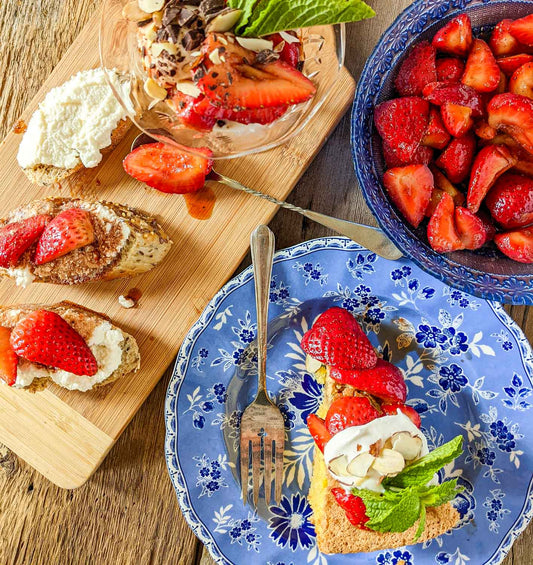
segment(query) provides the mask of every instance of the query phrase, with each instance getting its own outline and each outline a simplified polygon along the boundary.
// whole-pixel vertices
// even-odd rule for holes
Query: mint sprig
[[[235,29],[236,33],[243,36],[261,36],[283,31],[319,25],[331,25],[346,22],[351,22],[373,17],[375,13],[363,0],[229,0],[228,4],[231,8],[240,9],[243,13]]]

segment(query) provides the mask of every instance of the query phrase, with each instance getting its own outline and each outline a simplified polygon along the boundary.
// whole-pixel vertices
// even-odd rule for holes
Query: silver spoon
[[[213,169],[207,176],[205,180],[218,182],[232,188],[266,200],[280,207],[299,213],[308,218],[349,238],[369,250],[386,259],[393,260],[400,259],[404,254],[394,245],[380,229],[333,217],[296,206],[245,186],[240,183],[217,172]],[[153,138],[143,133],[136,137],[132,144],[132,151],[141,145],[154,142]]]

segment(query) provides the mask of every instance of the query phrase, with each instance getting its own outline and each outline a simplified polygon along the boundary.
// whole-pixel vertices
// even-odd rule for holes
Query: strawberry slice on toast
[[[343,430],[348,427],[363,425],[379,417],[380,414],[367,397],[359,396],[343,396],[332,402],[327,413],[325,421],[329,433],[333,435]]]
[[[318,448],[323,452],[325,444],[331,439],[331,435],[325,424],[324,420],[312,413],[308,417],[306,422],[310,433],[314,440]]]
[[[18,357],[11,344],[10,338],[11,336],[11,330],[8,328],[0,326],[0,379],[4,381],[9,386],[13,386],[16,382],[17,373]]]
[[[47,215],[37,215],[21,221],[8,224],[0,228],[0,267],[5,268],[15,267],[23,254],[39,239],[51,217]]]

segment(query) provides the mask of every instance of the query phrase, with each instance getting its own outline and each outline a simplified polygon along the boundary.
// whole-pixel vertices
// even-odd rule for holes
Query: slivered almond
[[[341,455],[332,459],[329,463],[328,467],[330,471],[336,475],[341,476],[349,476],[349,473],[347,471],[347,465],[348,461],[345,455]]]
[[[197,98],[201,93],[200,89],[191,81],[183,81],[175,83],[175,88],[181,92],[192,97]]]
[[[160,10],[164,7],[165,0],[138,0],[138,5],[141,10],[147,13],[151,13],[156,12]]]
[[[372,468],[377,471],[380,475],[387,476],[392,476],[397,474],[402,471],[405,466],[405,461],[402,455],[397,451],[390,449],[383,449],[381,455],[375,459]]]
[[[410,461],[418,457],[422,448],[422,441],[420,437],[411,435],[409,432],[396,432],[391,438],[392,448],[403,456],[406,461]]]
[[[281,36],[283,40],[290,44],[291,43],[298,43],[300,42],[299,38],[293,35],[286,32],[287,31],[282,31],[278,33]]]
[[[272,50],[273,46],[273,42],[272,41],[260,38],[252,38],[236,37],[236,41],[243,47],[250,50],[255,52],[259,52],[265,50]]]
[[[144,89],[147,94],[151,97],[157,100],[164,100],[167,96],[167,91],[159,85],[156,81],[149,77],[144,84]]]
[[[162,42],[160,43],[153,43],[150,48],[153,57],[158,58],[163,51],[167,51],[171,55],[177,54],[177,46],[169,42]]]
[[[370,468],[375,461],[375,457],[367,452],[365,452],[360,454],[355,457],[349,462],[347,466],[347,470],[349,474],[358,477],[364,477],[367,475]]]
[[[210,21],[206,28],[206,32],[217,32],[221,33],[229,31],[234,27],[240,18],[242,13],[242,10],[227,8],[219,13],[217,16]]]
[[[307,354],[306,357],[305,362],[306,370],[311,373],[315,373],[317,371],[322,367],[322,363],[314,358]]]

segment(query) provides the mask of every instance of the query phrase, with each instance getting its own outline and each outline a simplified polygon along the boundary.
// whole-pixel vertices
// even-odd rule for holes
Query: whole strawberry
[[[64,370],[77,375],[93,376],[98,370],[97,362],[92,352],[81,335],[77,332],[60,316],[53,312],[45,310],[36,310],[18,322],[12,330],[10,341],[16,354],[29,361],[51,367]]]
[[[302,349],[312,357],[325,364],[343,369],[365,369],[374,367],[377,362],[377,356],[369,340],[355,319],[348,311],[337,307],[329,309],[320,316],[310,330],[304,334],[301,343]]]

